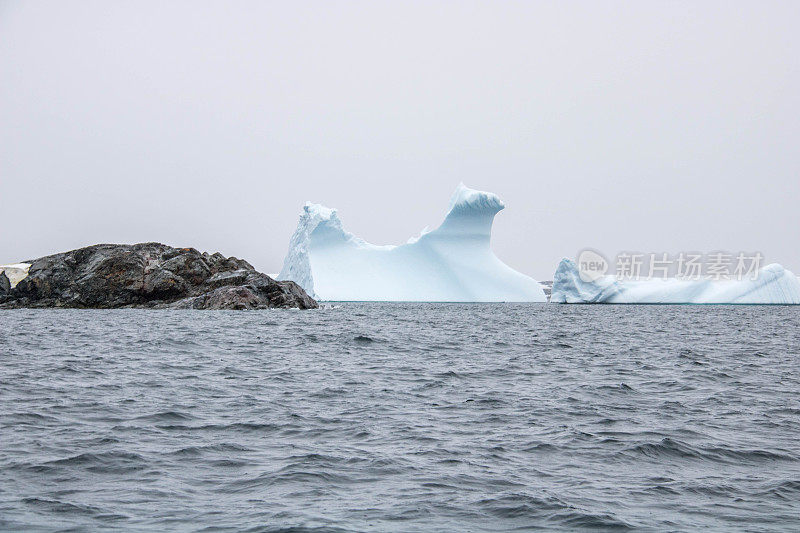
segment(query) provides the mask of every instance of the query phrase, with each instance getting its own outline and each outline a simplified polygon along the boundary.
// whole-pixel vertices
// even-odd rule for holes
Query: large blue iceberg
[[[375,245],[368,243],[345,230],[335,210],[313,203],[305,204],[278,279],[295,281],[317,299],[332,301],[394,301],[545,302],[546,298],[540,285],[535,280],[512,269],[499,260],[491,250],[490,242],[492,225],[495,216],[505,205],[495,194],[473,190],[461,184],[452,195],[446,217],[439,227],[401,245]]]
[[[577,265],[571,259],[562,259],[555,273],[550,301],[554,303],[600,303],[623,304],[800,304],[800,281],[795,275],[778,264],[770,264],[760,269],[754,279],[730,280],[685,280],[677,279],[619,280],[613,276],[602,276],[592,282],[582,279]]]

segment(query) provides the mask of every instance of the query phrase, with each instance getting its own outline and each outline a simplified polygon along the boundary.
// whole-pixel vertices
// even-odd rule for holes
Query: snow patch
[[[27,263],[15,263],[17,264],[0,265],[0,272],[4,273],[8,278],[10,282],[10,286],[13,288],[22,280],[27,277],[31,264]]]

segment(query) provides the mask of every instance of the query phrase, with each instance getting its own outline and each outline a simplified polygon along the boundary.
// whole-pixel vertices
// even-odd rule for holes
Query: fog
[[[511,267],[540,279],[550,279],[559,259],[588,246],[606,252],[755,251],[800,273],[800,126],[800,3],[794,2],[176,2],[5,2],[0,4],[0,263],[14,262],[95,243],[157,241],[245,258],[265,273],[279,271],[302,205],[307,199],[337,208],[346,228],[374,244],[400,243],[441,221],[457,183],[499,194],[508,207],[497,216],[493,236],[494,252]]]

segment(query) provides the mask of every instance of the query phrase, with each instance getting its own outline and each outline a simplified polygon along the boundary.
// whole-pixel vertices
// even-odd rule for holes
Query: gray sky
[[[278,272],[305,199],[336,207],[347,229],[375,244],[399,243],[442,220],[451,192],[459,182],[499,194],[508,205],[495,222],[493,249],[509,265],[539,279],[550,279],[559,259],[589,245],[611,255],[621,251],[754,250],[800,274],[800,2],[501,2],[294,2],[0,2],[0,264],[101,242],[157,241],[243,257],[265,272]]]

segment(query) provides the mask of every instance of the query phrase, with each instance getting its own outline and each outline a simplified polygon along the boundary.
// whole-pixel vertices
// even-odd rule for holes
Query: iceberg
[[[473,190],[460,184],[452,195],[446,217],[437,229],[423,232],[403,245],[376,245],[368,243],[345,230],[335,209],[308,202],[304,205],[297,228],[291,239],[288,253],[277,279],[294,281],[316,299],[332,301],[368,301],[545,302],[546,298],[540,285],[535,280],[512,269],[495,257],[490,245],[492,224],[496,214],[506,206],[495,194]]]
[[[556,270],[550,301],[556,303],[661,304],[800,304],[800,281],[794,274],[778,264],[771,264],[759,269],[754,279],[730,280],[689,280],[675,279],[621,280],[609,275],[599,277],[591,282],[582,279],[577,265],[571,259],[563,259]]]

